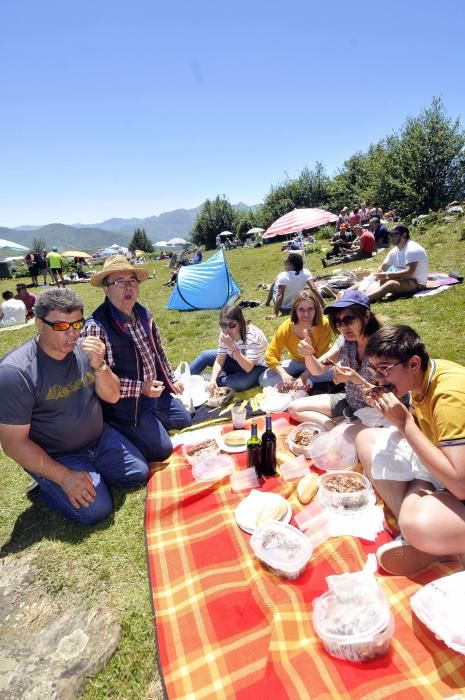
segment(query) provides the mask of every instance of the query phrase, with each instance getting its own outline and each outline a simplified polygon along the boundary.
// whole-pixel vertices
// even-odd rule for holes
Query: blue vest
[[[111,369],[118,377],[144,381],[142,359],[134,341],[125,328],[123,318],[115,307],[106,299],[104,303],[94,311],[90,318],[102,326],[112,349],[114,364]],[[142,396],[121,398],[117,403],[113,404],[102,401],[104,419],[108,422],[116,421],[137,426],[139,422],[142,400]],[[143,326],[155,360],[157,379],[163,381],[168,391],[173,391],[173,386],[158,351],[154,338],[152,316],[145,307],[136,302],[134,309],[140,322]]]

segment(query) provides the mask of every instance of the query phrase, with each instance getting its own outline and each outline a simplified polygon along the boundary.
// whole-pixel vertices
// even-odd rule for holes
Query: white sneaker
[[[421,551],[409,544],[402,538],[399,538],[391,542],[383,545],[379,547],[376,553],[377,560],[380,567],[390,574],[409,577],[422,571],[436,561],[450,560],[454,556],[444,555],[435,555]]]

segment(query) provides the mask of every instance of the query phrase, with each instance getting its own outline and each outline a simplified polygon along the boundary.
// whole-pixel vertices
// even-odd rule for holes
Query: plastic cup
[[[246,410],[244,406],[234,406],[231,408],[232,424],[234,429],[242,429],[245,423],[246,419]]]

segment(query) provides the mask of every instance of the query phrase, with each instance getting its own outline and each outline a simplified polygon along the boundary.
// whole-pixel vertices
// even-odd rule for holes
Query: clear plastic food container
[[[379,600],[351,600],[341,601],[333,592],[329,591],[313,601],[313,625],[318,636],[322,641],[326,649],[332,656],[351,661],[367,661],[386,654],[389,649],[394,630],[394,619],[386,602],[380,594]]]
[[[194,479],[199,482],[213,482],[218,481],[231,474],[235,466],[234,460],[230,457],[226,455],[216,455],[212,456],[208,456],[198,461],[193,465],[192,472]]]
[[[255,468],[251,467],[251,468],[244,469],[232,472],[230,478],[231,487],[234,492],[245,490],[250,490],[254,488],[258,488],[260,484],[256,474]]]
[[[193,466],[201,460],[219,454],[220,450],[220,446],[215,438],[203,438],[183,445],[182,452],[186,460]]]
[[[367,477],[356,472],[339,470],[328,472],[318,477],[318,498],[323,506],[335,511],[348,513],[353,512],[357,512],[375,502],[374,492]]]
[[[309,539],[295,527],[281,522],[276,521],[258,528],[252,535],[250,543],[256,556],[276,575],[292,580],[298,578],[307,568],[313,552],[313,546]]]
[[[312,441],[321,431],[321,427],[310,423],[301,423],[301,424],[292,429],[289,434],[287,440],[287,444],[294,455],[303,455],[307,458],[310,458],[310,445]]]

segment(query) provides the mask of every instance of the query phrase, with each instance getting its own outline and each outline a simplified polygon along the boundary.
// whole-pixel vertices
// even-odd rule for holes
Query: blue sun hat
[[[354,305],[358,305],[368,309],[370,309],[370,301],[367,295],[357,290],[348,289],[343,291],[333,303],[325,307],[324,312],[326,315],[333,309],[345,308]]]

